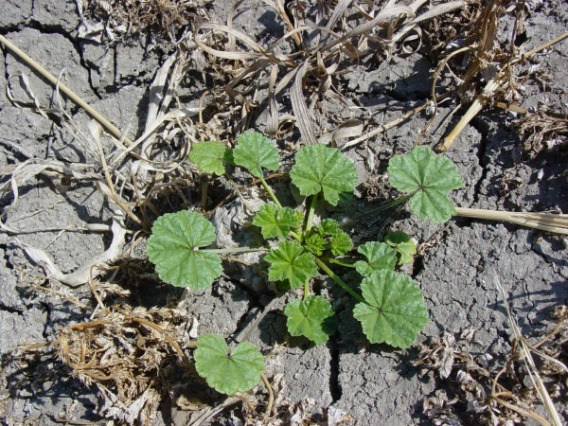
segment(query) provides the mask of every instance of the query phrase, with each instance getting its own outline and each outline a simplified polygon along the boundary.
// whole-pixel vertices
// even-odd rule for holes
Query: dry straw
[[[499,221],[532,228],[559,234],[568,235],[568,214],[556,214],[541,212],[534,213],[518,212],[510,212],[469,208],[456,207],[456,212],[457,216],[479,219],[484,220]]]

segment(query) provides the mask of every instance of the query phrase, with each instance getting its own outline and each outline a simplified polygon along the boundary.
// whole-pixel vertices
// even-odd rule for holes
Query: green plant
[[[428,315],[421,290],[413,279],[395,270],[397,265],[411,262],[416,249],[411,239],[403,232],[390,232],[384,242],[370,241],[354,249],[352,240],[336,220],[328,218],[316,223],[314,218],[316,207],[321,200],[336,206],[341,196],[354,190],[357,179],[355,165],[338,150],[320,145],[299,148],[289,175],[292,183],[307,200],[306,214],[282,205],[264,178],[264,170],[276,171],[279,166],[279,154],[274,144],[260,133],[249,131],[238,136],[236,147],[232,151],[219,142],[196,143],[189,158],[205,173],[224,174],[226,162],[244,168],[260,182],[270,199],[251,219],[266,240],[264,261],[268,264],[268,280],[281,282],[289,290],[301,289],[297,298],[290,301],[284,309],[289,333],[293,336],[303,336],[318,344],[326,342],[335,329],[334,311],[329,300],[313,292],[312,279],[319,273],[326,275],[357,301],[352,314],[361,324],[363,332],[371,343],[383,343],[402,348],[410,346],[427,322]],[[214,227],[197,212],[181,211],[162,216],[154,224],[148,243],[148,254],[161,279],[174,285],[200,290],[211,284],[222,273],[220,256],[236,249],[203,249],[215,240]],[[391,185],[407,194],[385,205],[389,207],[409,201],[411,210],[421,218],[428,218],[436,222],[448,220],[454,209],[447,196],[450,190],[462,185],[455,165],[447,158],[436,156],[429,148],[419,147],[404,156],[393,156],[388,168]],[[248,354],[254,352],[248,344],[242,349],[236,348],[229,357],[224,339],[219,336],[206,335],[200,338],[195,356],[198,372],[205,377],[210,385],[222,392],[231,393],[254,386],[261,371],[259,353],[248,359]],[[332,269],[332,265],[356,270],[362,278],[359,294],[356,284],[348,284]],[[237,377],[250,362],[255,366],[247,379]]]

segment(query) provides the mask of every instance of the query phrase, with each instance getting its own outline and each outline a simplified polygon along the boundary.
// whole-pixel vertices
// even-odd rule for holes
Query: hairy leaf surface
[[[437,155],[428,147],[415,147],[409,154],[393,156],[389,162],[388,171],[390,184],[399,191],[410,193],[414,193],[410,200],[410,210],[421,219],[428,219],[435,223],[443,223],[450,219],[455,212],[455,208],[447,196],[451,190],[461,188],[462,182],[457,166],[445,156]]]
[[[214,226],[199,213],[187,211],[178,211],[180,212],[166,214],[157,219],[152,228],[152,232],[147,244],[148,259],[153,263],[160,278],[164,281],[173,285],[183,287],[189,287],[195,290],[200,290],[209,286],[222,273],[221,261],[218,255],[213,252],[202,251],[198,248],[210,245],[216,239]]]
[[[321,296],[311,296],[302,301],[296,299],[291,301],[286,307],[284,312],[287,317],[287,326],[289,333],[293,336],[304,336],[311,340],[317,344],[321,344],[327,341],[333,330],[332,322],[327,319],[333,317],[334,312],[329,302]]]
[[[392,346],[403,348],[410,346],[415,340],[417,335],[424,327],[428,320],[428,314],[421,291],[416,282],[406,275],[388,270],[380,270],[363,279],[361,285],[362,295],[367,303],[358,303],[353,310],[354,317],[361,322],[363,331],[371,343],[386,343]]]
[[[189,157],[190,161],[197,165],[200,171],[211,174],[223,175],[225,172],[225,162],[228,156],[229,150],[223,142],[213,141],[208,141],[206,142],[198,142],[193,144]]]
[[[261,228],[261,233],[265,239],[276,238],[280,237],[285,238],[289,234],[292,229],[300,227],[302,222],[302,215],[293,209],[288,207],[283,207],[281,208],[272,203],[268,203],[263,205],[259,211],[255,215],[253,219],[253,224]]]
[[[233,156],[235,164],[248,170],[253,176],[258,177],[263,176],[263,168],[273,171],[277,170],[279,165],[279,157],[278,152],[273,142],[260,133],[250,130],[240,134],[237,139],[237,144],[233,151]]]
[[[196,371],[206,380],[208,384],[219,392],[229,395],[250,390],[259,382],[260,376],[264,369],[264,358],[258,349],[252,344],[248,342],[243,342],[237,345],[231,353],[225,341],[221,336],[214,334],[203,334],[197,341],[197,348],[194,353]]]
[[[265,256],[265,260],[270,264],[269,269],[269,279],[272,281],[278,281],[287,280],[293,290],[305,284],[306,280],[316,275],[317,269],[313,255],[305,250],[297,241],[284,241]]]
[[[385,242],[395,250],[399,254],[400,258],[398,263],[401,265],[406,264],[413,263],[414,256],[417,252],[416,246],[413,240],[405,233],[401,231],[389,231],[385,237]]]
[[[297,153],[295,159],[295,163],[290,172],[290,176],[294,185],[299,189],[300,193],[304,196],[314,195],[322,192],[325,200],[332,205],[336,205],[339,200],[339,194],[343,192],[350,192],[354,190],[357,179],[357,174],[354,164],[338,150],[322,145],[302,147]]]
[[[388,245],[384,243],[374,241],[372,242],[368,242],[363,245],[358,247],[357,251],[365,257],[367,261],[363,260],[355,262],[355,269],[363,276],[367,276],[371,274],[375,271],[383,269],[392,270],[396,267],[397,261],[396,252]]]

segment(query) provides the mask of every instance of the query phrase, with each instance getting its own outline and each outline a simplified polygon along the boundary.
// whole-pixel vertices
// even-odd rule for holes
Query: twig
[[[90,116],[96,120],[111,134],[118,139],[122,139],[127,145],[131,144],[131,140],[122,135],[122,132],[109,121],[89,105],[62,82],[53,75],[14,44],[0,34],[0,43],[8,49],[24,62],[31,68],[56,87],[67,97],[87,112]]]
[[[261,378],[263,382],[268,393],[268,399],[267,406],[265,412],[265,416],[264,421],[267,422],[271,414],[274,403],[275,398],[274,396],[274,392],[270,383],[268,379],[265,374],[266,373],[261,373]]]
[[[404,114],[400,117],[384,125],[382,125],[360,137],[350,141],[343,145],[341,148],[342,151],[348,148],[358,144],[367,140],[373,137],[383,133],[395,127],[419,112],[424,109],[429,105],[430,105],[430,101],[428,101],[423,104],[411,110]]]
[[[523,53],[523,57],[528,58],[529,58],[535,54],[560,42],[567,38],[568,38],[568,32],[566,32],[552,40],[549,41],[539,46],[524,54]]]
[[[447,151],[469,122],[477,115],[493,96],[494,93],[499,89],[500,85],[497,76],[488,82],[483,90],[482,94],[478,95],[467,111],[450,133],[444,140],[442,144],[438,147],[438,151],[443,152]]]
[[[494,284],[500,295],[506,310],[508,319],[515,339],[520,343],[522,359],[525,363],[530,378],[537,391],[542,403],[543,403],[553,426],[561,426],[562,422],[558,413],[554,405],[538,372],[531,353],[531,348],[527,341],[522,334],[515,319],[512,314],[507,296],[496,274],[494,280]],[[529,414],[524,410],[520,411],[520,407],[513,406],[498,398],[499,394],[495,392],[495,387],[496,383],[494,381],[492,391],[492,396],[496,396],[495,400],[500,403],[508,407],[538,420],[537,418]],[[546,422],[540,424],[547,424],[546,420],[542,419]]]

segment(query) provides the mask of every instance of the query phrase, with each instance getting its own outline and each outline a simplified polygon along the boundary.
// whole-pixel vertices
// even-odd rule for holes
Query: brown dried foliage
[[[264,112],[267,134],[282,137],[290,132],[290,123],[295,123],[303,143],[314,144],[319,141],[334,142],[334,131],[342,126],[341,138],[352,137],[360,134],[362,123],[345,116],[334,117],[325,104],[352,106],[339,90],[341,75],[367,62],[390,57],[404,46],[408,37],[416,38],[417,22],[421,19],[427,20],[447,10],[442,8],[462,8],[462,2],[451,2],[450,6],[423,6],[423,2],[378,4],[370,2],[352,2],[343,0],[335,3],[294,1],[284,6],[281,1],[266,1],[273,8],[285,32],[284,36],[267,44],[260,44],[232,25],[233,11],[225,26],[206,22],[197,24],[194,41],[204,54],[206,68],[215,79],[216,87],[208,94],[209,98],[201,117],[221,117],[230,131],[224,136],[229,139],[250,126],[252,121]],[[280,113],[281,105],[289,102],[294,115]]]
[[[443,387],[424,400],[423,407],[424,413],[437,424],[461,424],[465,419],[483,424],[492,424],[525,423],[529,417],[542,422],[542,417],[535,412],[536,407],[541,403],[537,391],[530,383],[520,347],[514,344],[508,357],[500,363],[488,354],[473,356],[468,349],[467,341],[471,338],[473,333],[464,332],[458,342],[453,336],[446,334],[426,346],[422,346],[418,360],[412,364],[421,369],[422,376],[432,372],[446,383]],[[565,401],[568,396],[567,372],[555,359],[565,364],[568,345],[568,306],[558,306],[553,311],[553,317],[556,322],[554,329],[531,348],[549,356],[540,358],[539,374],[545,380],[551,396],[558,401]]]
[[[462,15],[437,17],[426,24],[423,30],[429,45],[429,56],[439,63],[432,88],[432,99],[436,102],[436,85],[442,74],[452,77],[444,81],[445,90],[456,90],[462,107],[471,105],[460,121],[439,148],[443,150],[448,149],[466,124],[484,107],[491,104],[516,112],[520,111],[528,116],[516,124],[521,138],[530,136],[524,144],[525,151],[531,151],[531,155],[541,151],[545,145],[554,145],[558,143],[556,139],[560,129],[565,132],[566,127],[561,117],[558,121],[543,111],[526,111],[518,106],[522,99],[523,86],[531,79],[542,86],[549,77],[543,67],[538,64],[536,53],[543,51],[565,38],[565,34],[530,51],[523,48],[525,34],[526,20],[531,12],[529,2],[517,2],[510,0],[477,0],[469,3]],[[507,31],[505,27],[513,21],[513,31]],[[534,128],[532,134],[526,130]],[[541,118],[546,118],[538,124]]]
[[[106,27],[116,32],[123,32],[130,33],[149,30],[166,35],[171,33],[175,30],[194,22],[196,15],[202,12],[198,10],[213,0],[81,0],[85,19],[96,22],[104,22]]]
[[[516,120],[515,125],[523,143],[523,150],[531,158],[543,152],[565,148],[568,144],[568,114],[561,115],[550,112],[545,109],[539,109],[531,112]]]
[[[107,417],[123,421],[129,424],[139,421],[143,424],[148,423],[168,390],[168,377],[184,363],[187,368],[189,364],[177,341],[183,341],[179,328],[175,325],[185,321],[181,312],[164,308],[153,308],[147,311],[143,308],[116,307],[111,309],[99,311],[90,321],[71,325],[63,329],[59,334],[57,344],[59,357],[71,370],[72,374],[88,385],[96,385],[106,402],[100,411]]]

